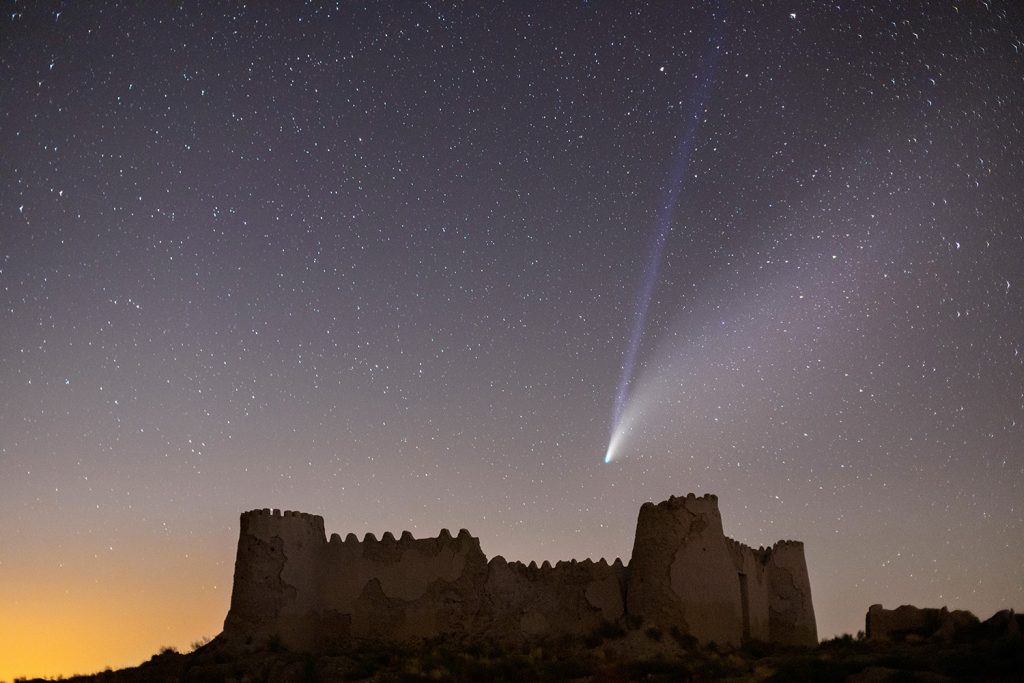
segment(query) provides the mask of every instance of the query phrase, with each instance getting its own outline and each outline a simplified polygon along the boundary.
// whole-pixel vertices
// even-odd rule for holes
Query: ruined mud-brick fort
[[[365,639],[402,643],[438,637],[489,640],[513,644],[554,637],[592,634],[611,624],[627,629],[654,628],[706,642],[737,645],[752,639],[783,644],[815,645],[818,639],[802,542],[781,541],[768,548],[753,549],[724,536],[716,495],[690,495],[641,506],[630,563],[583,560],[527,565],[497,557],[487,560],[477,539],[462,529],[455,538],[444,528],[436,538],[416,539],[407,531],[398,538],[387,532],[379,541],[370,533],[360,541],[355,535],[326,537],[322,517],[298,512],[259,510],[242,513],[230,610],[225,621],[224,638],[242,643],[274,638],[292,650],[325,651]]]

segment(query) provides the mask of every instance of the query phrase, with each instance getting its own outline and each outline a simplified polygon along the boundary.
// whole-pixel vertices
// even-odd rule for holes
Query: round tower
[[[699,497],[691,493],[685,497],[673,497],[658,504],[645,503],[640,510],[627,583],[627,613],[631,617],[667,630],[674,628],[705,643],[712,642],[740,645],[743,635],[743,619],[741,601],[741,582],[724,535],[717,497],[711,494]]]
[[[224,632],[229,638],[234,634],[267,638],[277,638],[290,647],[302,650],[314,644],[320,604],[321,563],[327,545],[323,517],[298,512],[263,509],[246,512],[241,515],[239,537],[230,610],[226,618]]]
[[[767,566],[767,574],[770,588],[769,599],[769,625],[771,641],[790,645],[813,646],[817,644],[816,620],[813,609],[809,579],[804,552],[804,544],[798,541],[780,541],[773,546]]]

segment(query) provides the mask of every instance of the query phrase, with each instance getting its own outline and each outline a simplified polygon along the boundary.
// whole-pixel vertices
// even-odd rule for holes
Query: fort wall
[[[691,495],[641,507],[631,563],[583,560],[526,565],[496,557],[488,561],[477,539],[464,529],[454,537],[445,529],[436,538],[416,539],[407,531],[401,535],[326,537],[322,517],[290,511],[253,510],[242,514],[231,605],[225,624],[225,639],[247,641],[277,638],[292,649],[315,650],[341,646],[354,639],[409,641],[445,636],[489,639],[512,643],[568,635],[588,635],[609,624],[677,630],[703,641],[737,645],[751,638],[789,644],[815,644],[816,630],[802,543],[787,541],[756,550],[725,537],[716,497]]]
[[[870,605],[866,618],[866,636],[869,640],[882,641],[891,641],[918,640],[934,638],[947,642],[953,641],[957,634],[977,626],[981,623],[971,612],[960,610],[950,610],[946,607],[938,608],[920,608],[910,605],[903,605],[891,610],[885,608],[880,604]]]
[[[380,540],[368,533],[361,542],[350,533],[343,542],[335,534],[328,545],[323,564],[325,573],[321,589],[321,602],[324,616],[332,623],[327,630],[337,638],[359,637],[378,639],[412,640],[465,632],[479,608],[487,570],[487,560],[480,548],[479,540],[463,529],[454,538],[446,528],[436,538],[414,539],[408,531],[398,539],[386,532]]]
[[[584,635],[592,633],[605,623],[617,623],[624,616],[624,597],[623,590],[625,569],[620,561],[610,565],[603,559],[595,563],[591,560],[558,562],[553,566],[546,561],[539,567],[534,563],[507,562],[499,556],[490,561],[485,589],[485,610],[480,614],[481,634],[500,639],[516,639],[557,636],[563,634]]]

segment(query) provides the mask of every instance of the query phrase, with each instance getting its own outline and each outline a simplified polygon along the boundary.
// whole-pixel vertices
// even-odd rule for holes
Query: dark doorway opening
[[[749,608],[748,579],[747,575],[743,573],[738,573],[739,580],[742,622],[742,642],[750,641],[750,617]]]

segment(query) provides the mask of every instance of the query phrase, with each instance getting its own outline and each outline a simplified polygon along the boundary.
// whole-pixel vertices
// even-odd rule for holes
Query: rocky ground
[[[610,630],[582,639],[526,645],[513,651],[476,644],[433,642],[410,648],[363,644],[342,651],[318,656],[288,652],[274,642],[255,644],[242,651],[232,650],[217,639],[186,655],[166,650],[138,667],[66,680],[88,683],[184,682],[291,683],[347,681],[409,682],[426,681],[590,681],[605,683],[635,681],[828,681],[862,683],[919,681],[933,683],[948,681],[1024,681],[1024,642],[1018,633],[979,628],[973,633],[959,633],[954,641],[909,635],[900,642],[873,642],[848,636],[821,643],[817,648],[784,649],[754,642],[738,650],[696,646],[691,640],[654,630],[625,632]]]

